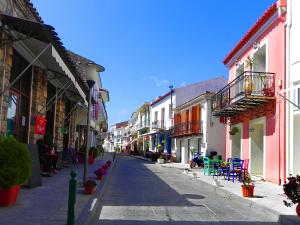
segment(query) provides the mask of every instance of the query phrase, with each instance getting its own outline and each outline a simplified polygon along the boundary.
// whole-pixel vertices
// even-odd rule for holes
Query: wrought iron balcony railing
[[[173,135],[174,137],[178,136],[191,135],[196,134],[200,134],[202,132],[202,128],[201,121],[187,121],[187,122],[176,124],[175,122],[173,129]]]
[[[157,121],[152,122],[152,129],[165,129],[165,121],[161,120],[157,120]]]
[[[143,122],[139,124],[137,129],[140,130],[140,129],[149,128],[150,126],[150,121],[143,121]]]
[[[212,97],[212,108],[214,116],[231,116],[260,104],[262,104],[274,98],[275,94],[275,74],[267,72],[260,72],[246,71],[235,79],[227,85],[216,94]]]

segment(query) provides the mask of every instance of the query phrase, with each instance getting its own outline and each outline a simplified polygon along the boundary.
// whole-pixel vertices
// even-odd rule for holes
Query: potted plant
[[[104,175],[105,175],[105,171],[101,168],[98,169],[93,172],[96,174],[97,178],[97,180],[102,180]]]
[[[241,184],[242,189],[242,193],[243,197],[253,197],[254,193],[254,185],[251,179],[251,177],[249,173],[242,173],[242,186]]]
[[[97,185],[95,181],[93,180],[87,180],[84,185],[85,188],[84,193],[86,194],[90,194],[94,193]]]
[[[27,181],[31,175],[31,161],[28,149],[27,149],[26,145],[19,142],[13,137],[7,137],[0,142],[0,206],[8,206],[12,205],[16,202],[20,188],[20,185]]]
[[[105,163],[109,166],[107,167],[110,167],[112,162],[109,160]]]
[[[164,160],[161,154],[157,160],[157,161],[159,164],[163,164],[164,162]]]
[[[285,200],[283,201],[284,203],[287,207],[291,207],[293,204],[297,204],[296,208],[296,212],[299,217],[300,217],[300,176],[298,175],[296,176],[291,176],[287,178],[288,182],[284,182],[286,183],[283,185],[283,189],[286,196],[289,201],[290,199],[290,202],[289,202]]]
[[[230,135],[234,135],[239,132],[239,129],[237,127],[233,127],[229,132]]]
[[[254,88],[253,86],[252,75],[253,69],[253,65],[255,65],[255,60],[257,60],[253,57],[248,56],[246,60],[245,59],[246,65],[246,67],[249,67],[250,71],[250,76],[246,76],[245,79],[245,88],[244,86],[246,94],[251,94]]]

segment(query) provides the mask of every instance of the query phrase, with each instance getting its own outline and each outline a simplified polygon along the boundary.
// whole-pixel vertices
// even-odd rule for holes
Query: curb
[[[278,216],[278,222],[282,225],[291,225],[300,224],[300,220],[297,216],[291,215],[282,215],[278,212],[270,208],[263,205],[240,196],[234,193],[216,186],[199,178],[194,178],[192,173],[184,173],[183,171],[183,174],[192,178],[197,181],[199,181],[202,183],[209,185],[213,187],[216,194],[224,198],[229,198],[227,199],[234,198],[241,198],[248,202],[249,206],[269,212],[276,216]],[[177,168],[173,168],[182,171],[186,170],[185,169]],[[166,168],[171,168],[169,167],[163,167]]]
[[[116,163],[116,160],[112,162],[111,166],[108,170],[107,172],[107,176],[103,180],[99,182],[95,193],[91,196],[89,200],[79,215],[75,222],[75,225],[87,225],[91,223],[94,218],[95,213],[98,211],[99,204],[102,197],[107,183],[112,173],[112,171]]]
[[[152,162],[151,159],[146,158],[141,156],[129,155],[127,156],[134,158],[145,161]]]

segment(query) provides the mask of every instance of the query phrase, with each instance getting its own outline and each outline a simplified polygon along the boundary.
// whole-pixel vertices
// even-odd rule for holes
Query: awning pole
[[[290,100],[281,94],[280,93],[276,93],[283,98],[291,104],[299,109],[300,109],[300,107]]]
[[[44,109],[46,109],[45,114],[51,106],[56,103],[57,99],[63,95],[68,89],[72,84],[72,82],[70,81],[67,83],[57,92],[56,93],[43,108],[38,111],[37,114],[41,113]],[[68,87],[64,89],[64,87],[68,84],[69,84]],[[56,100],[54,102],[50,102],[54,99]],[[60,92],[62,92],[59,95],[57,94]],[[60,91],[64,90],[63,92]]]
[[[8,87],[3,90],[0,94],[1,97],[3,94],[4,93],[17,82],[20,77],[36,62],[39,58],[51,45],[51,43],[49,43],[37,56],[33,59],[21,73],[11,82],[10,83]]]

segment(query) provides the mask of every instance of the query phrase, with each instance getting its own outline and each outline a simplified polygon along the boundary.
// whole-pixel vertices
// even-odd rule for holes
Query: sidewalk
[[[257,204],[269,209],[270,210],[275,211],[276,214],[281,215],[296,215],[295,210],[295,205],[292,207],[286,207],[283,203],[284,198],[282,186],[277,185],[272,183],[261,181],[254,181],[255,186],[254,195],[256,195],[252,198],[244,198],[250,201],[250,204]],[[165,164],[161,164],[161,167],[169,168],[173,168],[180,169],[185,174],[201,181],[209,184],[213,186],[218,194],[226,198],[232,198],[236,196],[242,196],[241,185],[238,181],[234,183],[231,181],[224,180],[223,176],[216,177],[216,175],[214,180],[212,176],[205,176],[203,173],[203,169],[196,168],[194,169],[190,169],[184,168],[185,164],[175,163],[169,163]],[[299,222],[300,225],[300,219]]]
[[[16,204],[10,207],[0,207],[0,225],[15,225],[19,224],[26,225],[53,225],[66,224],[67,219],[68,199],[68,194],[70,174],[72,167],[64,168],[57,174],[47,178],[42,177],[42,186],[33,189],[21,188],[18,199]],[[77,184],[76,207],[75,214],[76,220],[93,195],[84,195],[83,192],[84,188],[82,186],[83,168],[83,164],[78,164],[78,168],[76,168],[77,174]],[[112,155],[107,153],[102,157],[95,161],[94,165],[90,165],[88,170],[90,178],[95,178],[93,171],[108,160],[112,160]]]

